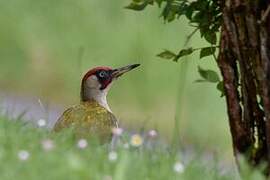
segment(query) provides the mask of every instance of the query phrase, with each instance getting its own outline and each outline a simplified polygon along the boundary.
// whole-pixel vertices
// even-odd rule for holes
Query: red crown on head
[[[101,67],[96,67],[92,69],[89,70],[84,76],[82,80],[82,82],[85,82],[87,79],[89,77],[97,72],[97,71],[102,70],[112,70],[112,68],[104,66],[99,66]]]

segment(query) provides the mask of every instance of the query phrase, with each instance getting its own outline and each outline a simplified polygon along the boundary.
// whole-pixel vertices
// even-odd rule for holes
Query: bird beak
[[[125,73],[141,65],[139,64],[134,64],[130,65],[123,67],[115,69],[112,70],[112,77],[115,79],[119,77]]]

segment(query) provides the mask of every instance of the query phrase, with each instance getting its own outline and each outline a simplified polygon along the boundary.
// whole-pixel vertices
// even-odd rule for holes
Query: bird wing
[[[57,121],[54,127],[54,131],[58,131],[64,128],[74,127],[77,135],[82,136],[95,135],[100,137],[103,139],[107,137],[111,137],[111,129],[114,127],[118,127],[117,119],[116,119],[114,115],[96,102],[83,102],[79,105],[77,105],[70,108],[66,110],[63,114]]]

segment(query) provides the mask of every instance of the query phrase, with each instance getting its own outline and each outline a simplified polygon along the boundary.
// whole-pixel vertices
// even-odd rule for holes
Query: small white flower
[[[30,155],[28,151],[24,150],[20,150],[18,153],[18,158],[23,161],[27,160],[28,159]]]
[[[148,133],[149,137],[154,138],[158,135],[157,131],[155,130],[150,130]]]
[[[118,157],[118,156],[117,152],[113,151],[111,151],[110,153],[109,151],[108,157],[109,161],[116,161]]]
[[[185,169],[184,165],[180,162],[176,162],[174,165],[174,167],[173,167],[175,172],[179,173],[183,173]]]
[[[121,128],[112,128],[112,133],[117,136],[119,136],[123,133],[123,129]]]
[[[46,120],[42,119],[40,119],[37,121],[37,125],[40,127],[42,127],[46,126]]]
[[[45,140],[44,140],[41,142],[42,146],[42,147],[45,151],[49,151],[53,149],[54,147],[54,142],[52,140],[48,139]]]
[[[83,149],[87,147],[88,145],[88,143],[86,139],[80,139],[77,144],[77,147],[81,149]]]
[[[135,147],[138,147],[142,145],[143,143],[143,137],[142,139],[141,135],[137,134],[135,134],[131,136],[130,144]]]

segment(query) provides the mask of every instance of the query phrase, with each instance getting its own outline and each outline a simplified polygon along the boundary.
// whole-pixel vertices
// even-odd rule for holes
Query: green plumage
[[[97,103],[97,102],[93,100],[91,101],[81,102],[81,104],[72,107],[66,110],[60,118],[59,118],[54,127],[54,131],[58,131],[64,128],[68,128],[70,127],[74,128],[76,136],[81,138],[82,137],[89,137],[93,136],[98,137],[100,141],[105,142],[111,140],[112,136],[112,129],[113,127],[117,127],[117,120],[114,115],[102,106]]]

